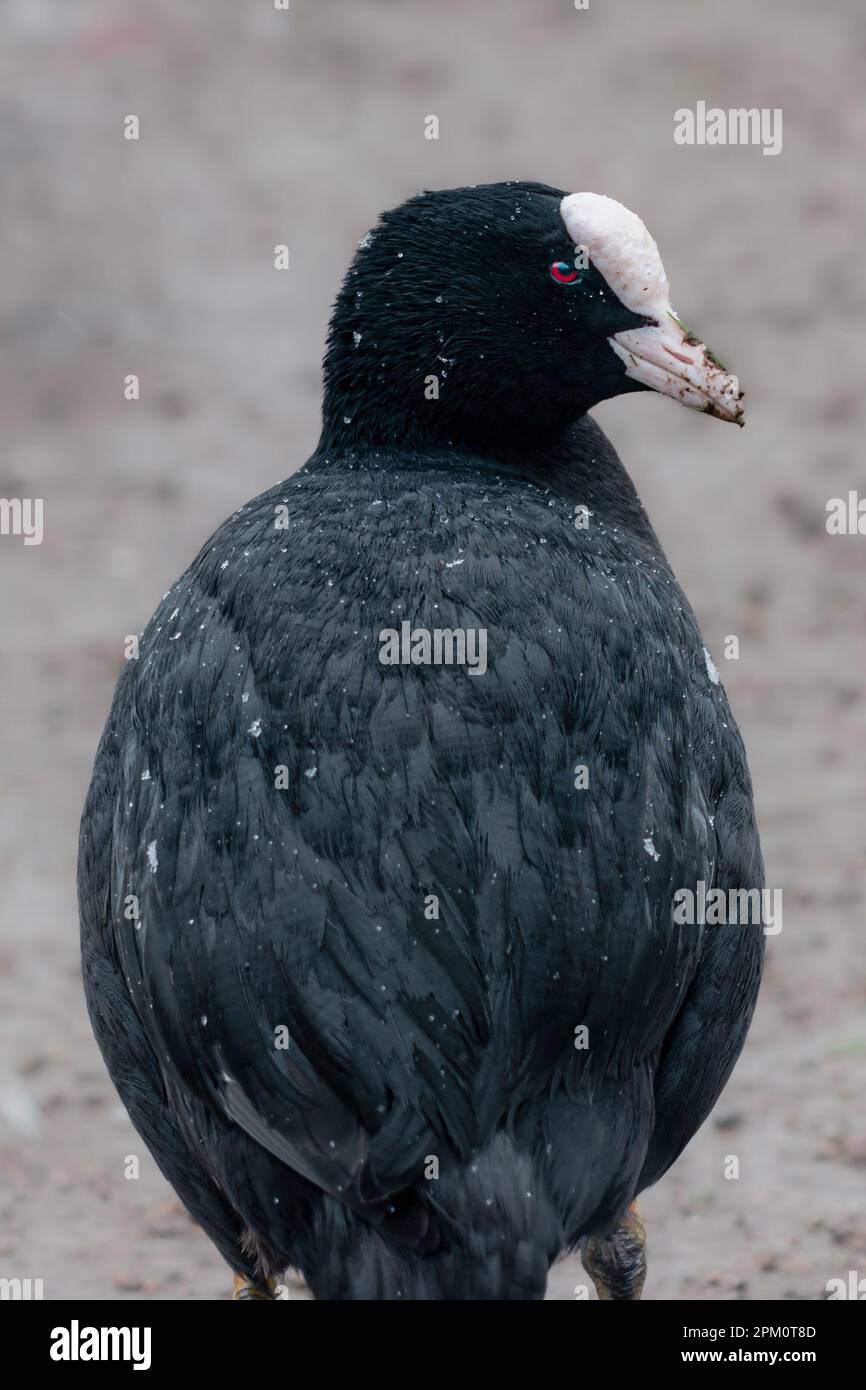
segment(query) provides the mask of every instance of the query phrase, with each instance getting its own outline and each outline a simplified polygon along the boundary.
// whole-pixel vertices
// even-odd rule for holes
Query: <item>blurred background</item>
[[[747,1050],[711,1120],[644,1205],[649,1231],[648,1299],[822,1299],[828,1279],[866,1270],[864,1063],[866,1050],[864,923],[866,537],[827,535],[827,500],[865,489],[866,361],[865,11],[858,0],[819,6],[804,0],[590,0],[586,11],[556,0],[293,0],[285,13],[270,0],[0,0],[0,239],[0,496],[44,498],[44,543],[0,535],[0,912],[0,1204],[0,1276],[43,1278],[45,1297],[217,1299],[229,1293],[229,1271],[181,1209],[124,1115],[91,1036],[80,985],[74,878],[79,811],[128,634],[140,632],[164,592],[227,513],[303,464],[318,439],[321,357],[330,306],[357,241],[383,210],[419,189],[519,177],[609,194],[640,213],[659,243],[678,309],[738,374],[747,394],[747,429],[739,432],[651,396],[625,397],[594,412],[629,469],[713,651],[749,750],[770,886],[784,890],[784,930],[769,940],[765,985]],[[673,112],[702,100],[709,106],[783,108],[783,150],[675,145]],[[585,1278],[576,1259],[553,1270],[549,1297],[568,1300]],[[291,270],[274,270],[274,245],[290,247]],[[140,400],[124,400],[124,377],[140,376]],[[124,1179],[125,1156],[140,1156],[140,1180]],[[724,661],[724,638],[739,636],[740,659]],[[739,1180],[722,1177],[727,1155],[739,1157]],[[439,117],[439,140],[424,139],[426,116]],[[128,114],[140,121],[138,141],[123,138]]]

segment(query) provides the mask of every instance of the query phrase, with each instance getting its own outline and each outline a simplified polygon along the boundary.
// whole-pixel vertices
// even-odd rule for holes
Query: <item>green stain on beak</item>
[[[672,309],[668,309],[669,315],[682,331],[686,339],[691,345],[703,347],[707,358],[724,372],[729,374],[729,370],[724,362],[713,353],[694,332]]]

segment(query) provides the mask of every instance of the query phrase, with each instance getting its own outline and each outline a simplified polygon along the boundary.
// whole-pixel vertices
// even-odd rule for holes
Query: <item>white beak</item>
[[[627,376],[677,400],[684,405],[740,425],[744,423],[743,396],[736,376],[729,374],[721,363],[669,307],[666,318],[660,324],[622,332],[607,340],[625,365]]]

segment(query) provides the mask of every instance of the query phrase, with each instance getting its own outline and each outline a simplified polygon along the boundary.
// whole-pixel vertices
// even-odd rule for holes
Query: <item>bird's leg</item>
[[[623,1301],[635,1301],[640,1300],[646,1276],[646,1235],[644,1225],[638,1213],[636,1203],[632,1203],[613,1230],[607,1236],[591,1236],[584,1241],[581,1248],[581,1257],[585,1268],[592,1279],[600,1300]]]
[[[235,1273],[233,1285],[232,1301],[262,1300],[269,1301],[274,1301],[274,1295],[272,1291],[273,1281],[269,1278],[265,1284],[254,1282],[244,1275]]]

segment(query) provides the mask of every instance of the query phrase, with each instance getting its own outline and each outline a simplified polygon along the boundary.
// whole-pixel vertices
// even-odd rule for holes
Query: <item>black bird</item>
[[[328,341],[321,443],[301,471],[240,509],[215,533],[159,606],[119,681],[83,815],[79,867],[84,977],[93,1028],[122,1101],[162,1171],[235,1272],[235,1297],[270,1297],[282,1270],[299,1268],[315,1296],[326,1299],[541,1299],[552,1260],[578,1247],[602,1297],[639,1298],[646,1266],[635,1196],[664,1173],[710,1112],[740,1052],[755,1004],[764,942],[760,926],[683,924],[673,904],[681,889],[760,890],[763,872],[744,748],[695,619],[616,453],[586,411],[607,397],[654,388],[728,421],[742,418],[739,385],[672,311],[658,249],[637,216],[609,199],[520,182],[420,194],[385,216],[361,244],[335,305]]]

